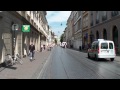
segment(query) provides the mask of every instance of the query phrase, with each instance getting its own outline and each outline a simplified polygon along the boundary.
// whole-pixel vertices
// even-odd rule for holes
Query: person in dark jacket
[[[35,47],[32,42],[30,46],[29,44],[29,48],[30,58],[31,62],[34,57],[35,51]]]

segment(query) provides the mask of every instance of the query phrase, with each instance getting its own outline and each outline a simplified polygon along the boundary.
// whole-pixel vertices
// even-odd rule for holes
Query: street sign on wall
[[[18,30],[19,29],[19,25],[17,24],[13,24],[12,27],[13,32],[14,30]]]
[[[30,32],[30,25],[22,25],[22,32]]]

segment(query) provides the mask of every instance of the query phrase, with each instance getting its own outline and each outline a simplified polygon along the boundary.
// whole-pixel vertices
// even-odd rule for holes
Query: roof
[[[109,40],[101,39],[95,39],[95,41],[111,41],[113,40]]]

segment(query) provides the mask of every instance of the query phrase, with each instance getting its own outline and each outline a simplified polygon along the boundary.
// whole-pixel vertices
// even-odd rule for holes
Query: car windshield
[[[108,43],[101,43],[101,49],[108,49]]]

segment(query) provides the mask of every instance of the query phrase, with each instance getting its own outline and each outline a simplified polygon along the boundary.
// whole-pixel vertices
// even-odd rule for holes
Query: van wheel
[[[95,60],[98,61],[99,60],[97,56],[95,54]]]
[[[111,61],[114,61],[114,58],[110,58]]]
[[[89,52],[88,54],[88,58],[90,58]]]

